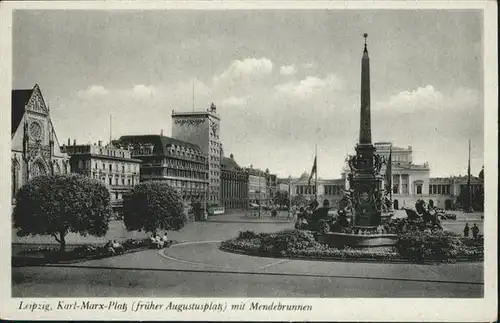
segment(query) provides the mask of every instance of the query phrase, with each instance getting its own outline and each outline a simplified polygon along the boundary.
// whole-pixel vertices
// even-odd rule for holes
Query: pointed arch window
[[[30,172],[30,178],[34,178],[39,176],[44,175],[47,173],[45,166],[43,165],[41,161],[38,160],[33,163],[32,169]]]

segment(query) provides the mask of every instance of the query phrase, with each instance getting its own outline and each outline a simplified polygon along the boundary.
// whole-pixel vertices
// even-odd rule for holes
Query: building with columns
[[[190,205],[194,202],[201,202],[206,201],[208,190],[208,161],[207,157],[197,145],[161,135],[129,135],[122,136],[117,140],[113,141],[113,144],[119,147],[126,148],[130,153],[131,157],[142,161],[140,169],[140,181],[164,181],[177,190],[186,205]]]
[[[70,164],[71,172],[80,174],[95,179],[102,181],[110,191],[111,205],[115,213],[119,213],[123,206],[123,196],[130,193],[135,185],[139,183],[140,165],[142,161],[131,157],[131,153],[126,147],[122,149],[121,147],[111,144],[103,145],[101,141],[93,144],[83,144],[77,145],[74,139],[72,146],[69,139],[67,145],[61,146],[61,151],[65,152],[70,158]]]
[[[69,158],[64,152],[60,150],[58,140],[54,126],[50,117],[50,110],[45,101],[39,86],[35,85],[32,89],[28,89],[12,90],[11,117],[11,152],[12,200],[15,204],[15,195],[21,186],[29,180],[39,175],[52,174],[64,174],[69,173]]]
[[[405,207],[413,208],[418,199],[422,199],[438,208],[451,209],[460,195],[467,187],[467,176],[442,177],[430,177],[430,165],[426,162],[419,164],[413,162],[413,151],[411,146],[404,148],[392,146],[392,192],[393,208],[398,209]],[[342,191],[349,188],[348,178],[349,168],[345,166],[339,179],[326,179],[318,178],[317,186],[318,192],[317,196],[320,203],[327,198],[334,208],[342,195]],[[314,179],[308,187],[309,174],[305,171],[300,177],[291,179],[291,196],[303,195],[306,200],[314,199],[315,188]],[[388,142],[375,142],[376,153],[388,159],[392,143]],[[471,175],[471,185],[473,193],[483,190],[484,183],[483,179]],[[288,178],[280,178],[279,183],[279,190],[288,191]],[[382,176],[386,171],[386,164],[381,169]]]
[[[172,111],[172,138],[196,145],[207,158],[208,168],[208,203],[219,204],[221,199],[221,171],[222,145],[220,141],[220,118],[216,111],[216,106],[212,103],[211,107],[207,111],[178,112]]]
[[[305,171],[299,178],[282,178],[278,179],[279,183],[279,190],[284,191],[290,191],[292,198],[296,196],[302,196],[307,200],[312,200],[315,198],[316,186],[317,188],[317,197],[320,204],[325,200],[329,200],[330,206],[335,207],[342,197],[342,192],[345,188],[345,180],[341,178],[339,179],[326,179],[318,178],[316,185],[313,178],[309,185],[309,179],[310,175]],[[289,182],[291,186],[289,190]]]

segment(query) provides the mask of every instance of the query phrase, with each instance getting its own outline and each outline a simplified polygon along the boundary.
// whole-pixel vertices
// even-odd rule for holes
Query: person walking
[[[464,237],[468,238],[469,237],[469,233],[470,229],[468,224],[467,222],[463,230],[464,234]]]
[[[472,232],[473,238],[475,241],[478,237],[479,231],[479,229],[475,223],[474,224],[472,228]]]

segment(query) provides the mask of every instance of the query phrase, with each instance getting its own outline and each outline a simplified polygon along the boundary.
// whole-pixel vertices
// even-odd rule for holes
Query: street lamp
[[[291,175],[289,175],[288,180],[288,188],[289,198],[288,215],[288,220],[291,216]]]
[[[260,219],[261,215],[261,188],[260,175],[259,173],[258,181],[259,185],[258,196],[258,216]]]

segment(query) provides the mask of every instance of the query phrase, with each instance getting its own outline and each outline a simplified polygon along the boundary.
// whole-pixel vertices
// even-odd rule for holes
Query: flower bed
[[[264,233],[256,234],[251,231],[240,232],[238,237],[221,242],[221,250],[243,253],[256,256],[338,260],[379,261],[445,262],[466,261],[475,261],[483,259],[483,248],[476,246],[465,246],[461,241],[460,237],[452,233],[440,231],[427,231],[409,232],[399,235],[396,243],[396,247],[356,249],[350,248],[333,248],[316,241],[314,233],[310,231],[294,230],[286,230],[274,233]]]
[[[61,253],[57,247],[41,247],[31,248],[20,251],[17,255],[13,255],[12,260],[12,265],[15,266],[38,265],[49,263],[69,262],[104,258],[126,253],[141,251],[152,247],[149,239],[130,239],[120,242],[123,248],[113,253],[106,247],[102,245],[82,245]],[[168,247],[176,242],[170,239],[164,247]]]

